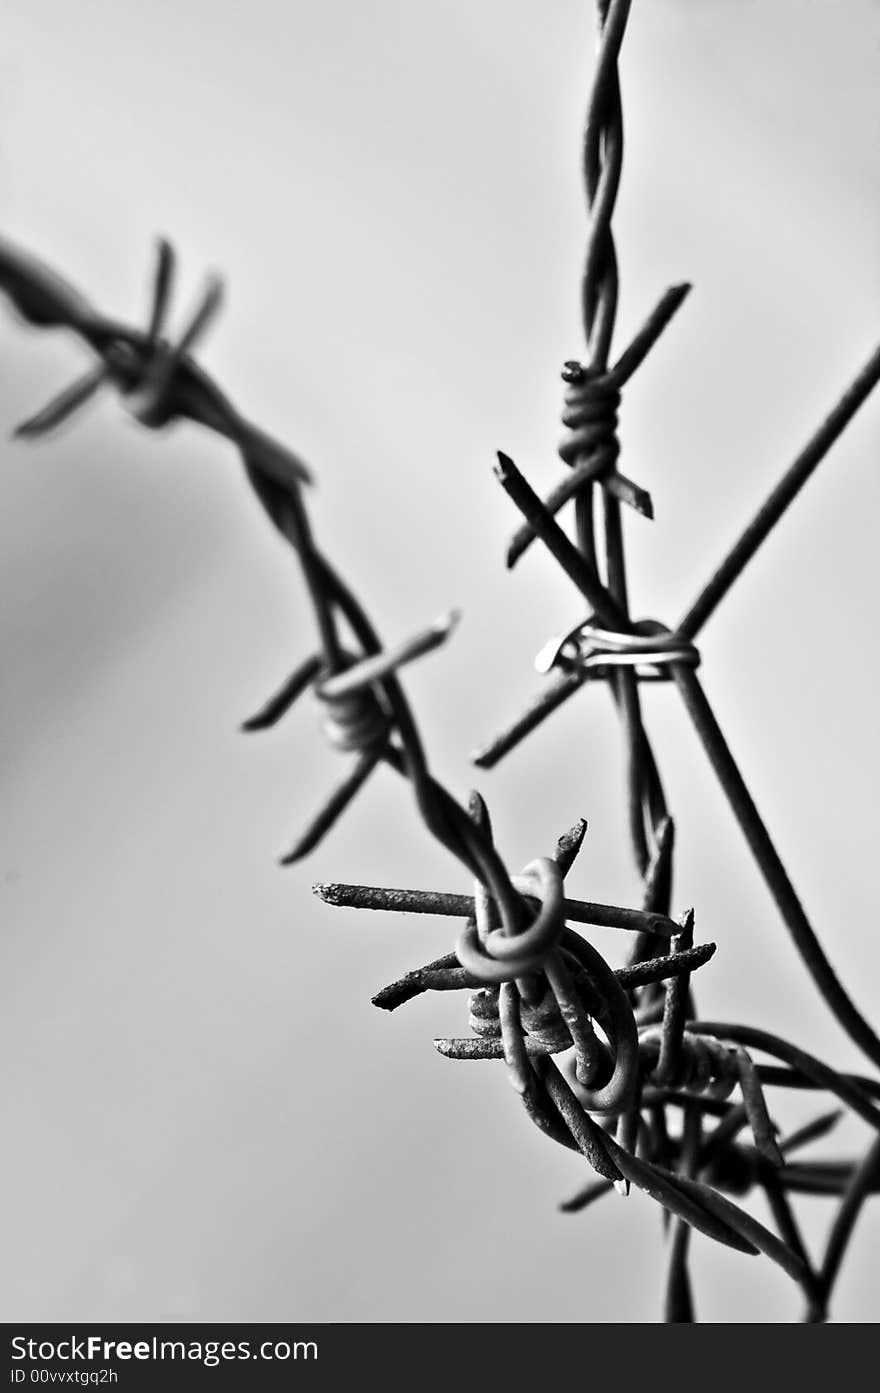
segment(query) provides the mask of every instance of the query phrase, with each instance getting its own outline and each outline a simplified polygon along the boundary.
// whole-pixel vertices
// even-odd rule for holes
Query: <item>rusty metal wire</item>
[[[549,1138],[584,1157],[596,1175],[562,1209],[579,1212],[611,1190],[642,1189],[670,1216],[665,1318],[680,1323],[697,1319],[689,1259],[692,1229],[741,1252],[769,1256],[803,1291],[806,1321],[825,1320],[840,1264],[862,1206],[880,1187],[880,1082],[844,1073],[764,1029],[698,1018],[691,977],[714,957],[714,943],[694,943],[694,911],[672,917],[674,827],[641,711],[640,686],[643,681],[673,681],[797,950],[827,1006],[874,1066],[880,1066],[880,1040],[833,972],[734,760],[697,675],[700,630],[880,378],[880,350],[875,352],[676,625],[631,617],[620,506],[653,517],[651,496],[619,470],[618,416],[623,389],[684,302],[689,285],[668,289],[629,346],[609,365],[617,311],[618,271],[612,224],[622,167],[623,134],[618,62],[631,0],[597,0],[598,50],[587,111],[582,166],[590,220],[580,294],[586,357],[563,365],[564,478],[542,500],[510,458],[499,453],[496,476],[523,517],[506,556],[511,567],[537,539],[557,561],[588,606],[583,620],[544,646],[536,664],[550,681],[525,713],[475,757],[486,768],[517,746],[587,681],[607,684],[623,728],[630,841],[642,884],[641,907],[612,906],[570,898],[564,884],[585,838],[585,822],[562,835],[552,856],[536,856],[519,875],[510,875],[494,843],[488,809],[476,793],[466,809],[434,778],[398,672],[448,641],[457,617],[450,614],[397,646],[384,647],[366,611],[314,539],[305,502],[310,473],[302,459],[244,417],[192,356],[222,302],[222,284],[214,277],[176,340],[165,334],[176,263],[170,243],[160,242],[146,330],[134,329],[97,311],[75,288],[23,250],[0,241],[0,285],[22,317],[34,327],[72,329],[97,356],[97,364],[18,428],[19,437],[35,440],[69,419],[103,387],[112,388],[137,422],[154,431],[183,418],[212,430],[235,445],[251,486],[274,526],[298,557],[313,610],[317,643],[243,729],[271,730],[308,689],[317,697],[326,742],[353,762],[282,860],[288,865],[317,847],[382,761],[409,781],[422,822],[474,881],[471,894],[333,884],[314,887],[326,903],[464,919],[453,952],[407,973],[374,996],[376,1006],[391,1011],[425,991],[467,990],[469,1036],[434,1040],[440,1054],[458,1061],[502,1060],[529,1117]],[[877,1134],[863,1157],[800,1161],[792,1156],[833,1129],[842,1112],[825,1113],[787,1138],[778,1131],[766,1099],[767,1088],[827,1091]],[[822,1258],[810,1258],[793,1205],[801,1194],[836,1196],[838,1206]],[[575,924],[613,928],[633,935],[629,963],[614,971]],[[728,1196],[749,1197],[758,1190],[766,1197],[775,1232]],[[576,542],[558,519],[573,503]]]

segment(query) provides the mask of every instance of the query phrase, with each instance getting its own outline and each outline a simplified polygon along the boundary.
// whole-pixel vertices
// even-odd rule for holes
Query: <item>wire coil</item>
[[[583,479],[597,481],[613,469],[621,450],[617,434],[619,405],[621,400],[620,390],[608,375],[591,372],[572,359],[563,366],[562,376],[566,386],[563,402],[562,420],[566,433],[558,448],[559,456],[572,468],[587,460],[589,472]]]
[[[714,1039],[685,1031],[678,1048],[675,1069],[672,1077],[663,1080],[669,1086],[721,1100],[728,1098],[741,1078],[738,1052]],[[639,1048],[644,1081],[650,1085],[652,1074],[660,1060],[662,1037],[660,1029],[650,1028],[639,1033]]]
[[[658,621],[645,619],[633,622],[631,632],[617,631],[602,627],[589,618],[549,641],[535,657],[536,670],[546,673],[555,668],[567,673],[574,673],[598,668],[627,667],[635,669],[638,676],[650,680],[667,680],[673,666],[699,667],[701,659],[699,651],[695,644]]]
[[[329,744],[338,751],[366,753],[384,745],[388,738],[392,725],[390,715],[373,687],[368,686],[344,695],[330,696],[324,693],[320,680],[315,685],[315,694],[322,708],[321,728]]]

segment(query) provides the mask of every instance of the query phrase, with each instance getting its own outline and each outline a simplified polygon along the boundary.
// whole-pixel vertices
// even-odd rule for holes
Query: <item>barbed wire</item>
[[[622,390],[688,296],[687,284],[669,289],[628,347],[609,368],[617,309],[618,266],[611,224],[622,170],[623,134],[618,62],[631,0],[597,0],[598,50],[587,113],[582,165],[590,220],[580,296],[587,356],[564,364],[564,478],[543,501],[509,457],[499,453],[497,478],[524,518],[507,554],[512,567],[536,538],[551,553],[589,607],[584,620],[544,646],[536,664],[551,680],[526,712],[474,758],[485,769],[500,760],[588,680],[607,684],[623,728],[630,841],[642,885],[641,907],[606,905],[567,897],[564,884],[585,838],[583,821],[561,836],[552,856],[536,856],[519,875],[511,875],[495,846],[487,804],[474,792],[466,810],[434,776],[398,673],[448,641],[458,617],[451,613],[395,647],[384,646],[365,609],[315,540],[305,502],[311,473],[299,456],[244,417],[192,356],[222,303],[222,283],[213,277],[177,339],[165,336],[176,262],[170,243],[160,241],[145,331],[100,314],[70,283],[25,251],[0,240],[0,285],[25,321],[40,329],[72,329],[97,356],[97,364],[18,428],[20,438],[37,439],[66,422],[103,387],[111,387],[140,425],[155,430],[185,418],[230,440],[269,519],[298,557],[313,611],[317,644],[243,729],[252,733],[273,728],[308,689],[317,697],[327,743],[354,760],[282,861],[287,865],[315,849],[382,761],[408,780],[422,822],[474,881],[472,895],[338,884],[313,887],[331,905],[455,916],[465,921],[452,953],[409,972],[374,996],[375,1005],[390,1011],[426,991],[468,990],[470,1036],[435,1040],[439,1053],[459,1061],[502,1060],[529,1117],[550,1139],[584,1156],[598,1176],[561,1207],[578,1213],[610,1190],[642,1189],[672,1217],[664,1311],[667,1321],[696,1319],[688,1262],[691,1229],[746,1254],[766,1254],[796,1282],[806,1297],[805,1320],[824,1320],[847,1244],[866,1198],[880,1187],[880,1081],[843,1073],[763,1028],[699,1019],[690,980],[715,955],[714,943],[694,943],[694,912],[671,915],[675,829],[642,715],[639,688],[643,681],[673,681],[798,952],[819,991],[845,1031],[875,1066],[880,1065],[880,1040],[836,977],[748,790],[697,676],[700,630],[880,378],[880,348],[874,353],[675,627],[630,615],[621,505],[652,517],[651,496],[619,470],[618,414]],[[789,1158],[831,1131],[843,1111],[826,1112],[787,1138],[772,1121],[767,1088],[827,1091],[878,1134],[862,1157],[802,1162]],[[795,1215],[793,1196],[827,1194],[839,1200],[822,1259],[812,1261]],[[611,927],[633,936],[628,964],[614,971],[575,924]],[[766,1195],[775,1232],[728,1196]],[[566,504],[574,503],[575,544],[557,520]]]

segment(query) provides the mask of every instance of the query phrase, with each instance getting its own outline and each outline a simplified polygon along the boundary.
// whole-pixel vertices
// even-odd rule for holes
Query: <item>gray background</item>
[[[585,1178],[579,1159],[547,1144],[522,1115],[500,1067],[453,1065],[434,1055],[431,1037],[465,1030],[463,997],[423,998],[390,1018],[368,1004],[380,984],[452,946],[453,922],[331,911],[309,895],[321,879],[468,889],[460,870],[420,829],[405,785],[384,771],[308,863],[283,873],[272,864],[340,771],[307,702],[273,734],[245,740],[235,729],[313,642],[302,582],[251,496],[230,448],[185,426],[160,439],[135,428],[110,396],[57,441],[4,447],[0,487],[3,964],[0,1045],[5,1071],[3,1316],[8,1319],[655,1320],[663,1269],[659,1210],[638,1194],[570,1219],[554,1207]],[[559,364],[582,349],[576,293],[586,224],[577,161],[592,46],[590,5],[512,0],[389,3],[3,0],[0,46],[0,193],[3,231],[53,262],[109,311],[142,316],[154,235],[166,231],[182,252],[181,315],[209,266],[228,276],[229,305],[202,358],[245,410],[308,457],[320,481],[312,500],[316,530],[392,640],[458,603],[466,614],[454,641],[407,676],[435,769],[462,798],[475,778],[466,756],[535,691],[534,651],[582,613],[573,589],[537,547],[510,577],[502,553],[515,516],[490,475],[494,449],[506,448],[543,489],[558,477]],[[877,4],[826,0],[654,0],[635,5],[622,68],[628,149],[616,224],[622,272],[620,347],[671,282],[692,278],[696,291],[628,392],[623,419],[624,469],[654,492],[657,522],[627,517],[634,610],[672,620],[869,351],[877,322]],[[704,634],[705,684],[825,943],[865,1013],[880,1016],[876,899],[876,401],[867,408]],[[720,944],[698,987],[703,1013],[768,1025],[851,1069],[861,1062],[811,990],[669,688],[649,690],[645,702],[680,833],[677,909],[696,905],[698,934]],[[582,814],[591,825],[572,893],[637,903],[626,847],[617,733],[607,697],[595,690],[575,700],[494,774],[480,776],[507,862],[517,869]],[[695,1241],[698,1310],[705,1319],[792,1319],[800,1299],[779,1270]],[[0,314],[0,419],[5,433],[85,362],[76,342],[24,329]],[[840,1280],[838,1316],[874,1319],[870,1263],[877,1212],[863,1222]],[[773,1112],[787,1127],[822,1104],[776,1094]],[[814,1240],[827,1230],[829,1205],[809,1200],[803,1209]],[[863,1148],[865,1127],[848,1123],[840,1143]],[[594,941],[617,962],[622,946],[599,931]]]

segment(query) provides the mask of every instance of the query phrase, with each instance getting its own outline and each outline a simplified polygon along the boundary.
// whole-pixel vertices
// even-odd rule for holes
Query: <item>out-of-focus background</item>
[[[3,1295],[6,1319],[656,1320],[664,1253],[659,1209],[637,1193],[568,1218],[555,1207],[585,1180],[584,1166],[529,1125],[499,1066],[452,1064],[434,1054],[433,1035],[466,1032],[464,997],[424,997],[389,1018],[369,1005],[379,985],[452,947],[454,922],[330,910],[310,895],[311,882],[335,879],[468,890],[460,870],[421,829],[406,785],[382,772],[308,862],[284,873],[274,864],[341,771],[308,702],[268,736],[244,738],[236,728],[311,646],[311,623],[298,570],[255,504],[231,448],[186,426],[155,437],[134,427],[110,395],[59,438],[32,448],[6,440],[0,471],[0,745],[2,756]],[[542,489],[556,480],[561,361],[582,351],[577,292],[585,228],[578,145],[593,51],[592,6],[581,1],[253,0],[246,6],[191,0],[4,0],[0,50],[0,226],[118,315],[143,316],[156,234],[168,233],[182,253],[181,316],[211,267],[228,278],[229,305],[201,355],[241,408],[312,462],[314,527],[391,640],[458,604],[466,616],[452,643],[406,676],[435,769],[462,798],[476,779],[467,757],[538,688],[533,653],[582,614],[575,592],[538,546],[510,576],[502,556],[515,516],[490,474],[495,449],[508,450]],[[696,290],[626,394],[622,428],[624,469],[654,493],[656,522],[626,517],[634,609],[672,621],[868,353],[877,332],[877,5],[870,0],[656,0],[634,5],[622,66],[627,154],[616,225],[622,277],[620,348],[670,283],[690,278]],[[880,1018],[876,912],[877,400],[862,413],[704,633],[705,684],[828,951],[867,1015]],[[849,1069],[862,1063],[810,987],[670,688],[648,689],[645,704],[680,833],[676,909],[695,904],[699,936],[720,946],[697,986],[703,1014],[767,1025]],[[579,696],[493,773],[477,777],[512,869],[541,853],[581,814],[591,823],[572,893],[636,904],[626,842],[618,736],[608,697],[599,689]],[[695,1238],[697,1313],[706,1320],[789,1320],[800,1313],[800,1295],[770,1263],[725,1252]],[[5,436],[87,361],[75,341],[27,329],[0,311],[0,423]],[[876,1319],[877,1205],[860,1226],[839,1285],[838,1317]],[[772,1096],[773,1115],[787,1127],[825,1104],[785,1093]],[[801,1205],[814,1244],[828,1231],[830,1204]],[[849,1123],[823,1150],[863,1150],[865,1127]],[[598,930],[595,943],[618,962],[622,945]]]

